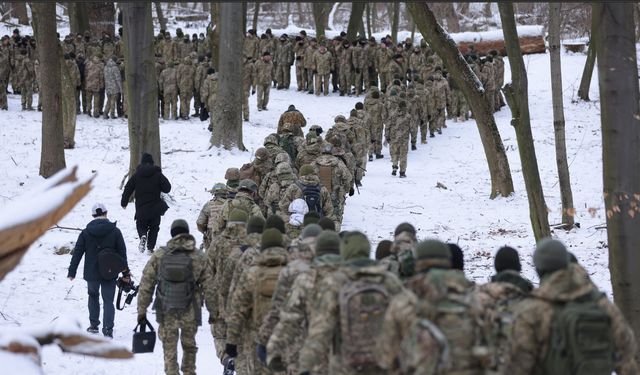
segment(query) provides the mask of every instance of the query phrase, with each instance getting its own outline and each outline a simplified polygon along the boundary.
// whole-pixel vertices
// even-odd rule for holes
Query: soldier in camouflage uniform
[[[365,112],[365,122],[368,123],[371,128],[371,135],[369,151],[369,160],[373,160],[374,153],[377,160],[383,158],[382,151],[382,142],[384,125],[383,118],[385,108],[384,104],[384,100],[377,88],[378,87],[372,87],[369,94],[365,98],[364,102]]]
[[[101,60],[101,55],[99,54],[92,57],[85,67],[86,77],[87,103],[87,112],[97,118],[101,109],[100,102],[100,93],[104,88],[104,65]]]
[[[105,92],[107,96],[107,102],[104,111],[104,118],[108,119],[110,114],[112,119],[116,119],[116,103],[118,95],[122,94],[123,90],[122,85],[122,78],[120,70],[116,64],[115,57],[107,60],[107,63],[104,68],[104,76]]]
[[[9,38],[5,36],[0,39],[0,110],[8,110],[7,97],[6,95],[8,86],[11,69],[11,60],[9,42]]]
[[[194,117],[199,117],[201,108],[203,104],[201,100],[200,91],[206,77],[206,73],[208,66],[203,55],[199,55],[197,58],[197,63],[195,68],[194,83],[193,98],[194,96]]]
[[[300,167],[300,176],[298,182],[290,185],[282,195],[279,203],[280,211],[283,212],[288,212],[289,205],[296,199],[304,199],[305,190],[317,187],[319,190],[320,215],[334,219],[334,209],[329,190],[320,184],[320,181],[313,167],[308,164],[306,164]]]
[[[271,305],[271,299],[275,292],[275,288],[278,276],[283,267],[287,264],[287,253],[283,247],[283,239],[281,234],[277,229],[271,228],[264,231],[261,242],[261,253],[254,260],[254,264],[241,275],[231,297],[231,306],[228,316],[227,343],[225,347],[225,354],[233,358],[237,357],[238,353],[237,349],[238,345],[244,342],[244,335],[248,334],[256,343],[258,330]],[[249,374],[268,374],[272,372],[254,355],[247,361]]]
[[[196,222],[198,230],[203,234],[203,248],[208,249],[210,245],[215,239],[215,237],[218,233],[214,232],[214,224],[217,217],[221,214],[223,206],[227,199],[228,189],[226,185],[222,183],[218,183],[213,186],[211,191],[213,198],[206,203],[201,210]]]
[[[254,67],[255,71],[254,80],[254,84],[257,89],[257,103],[258,111],[267,110],[267,106],[269,101],[269,93],[273,76],[273,65],[271,61],[271,54],[266,50],[262,55],[261,59],[255,62]]]
[[[416,230],[414,226],[406,222],[398,225],[394,232],[394,240],[390,248],[390,254],[381,259],[380,263],[390,272],[394,273],[402,279],[407,279],[415,274],[415,260],[413,254],[417,241],[416,236]]]
[[[479,77],[485,90],[484,95],[489,104],[489,108],[491,108],[494,112],[496,107],[495,102],[496,81],[493,60],[491,56],[486,56],[485,58],[480,60],[480,73]]]
[[[302,166],[306,164],[313,164],[316,159],[320,156],[322,147],[322,141],[320,137],[316,135],[316,133],[311,131],[305,136],[306,141],[300,148],[295,163],[296,168],[300,171]]]
[[[254,64],[252,57],[246,57],[243,66],[243,104],[242,108],[244,121],[249,121],[249,96],[256,93],[254,92],[256,91],[254,82],[255,80],[254,73],[255,75]]]
[[[355,41],[351,49],[351,55],[353,66],[353,82],[356,96],[360,95],[363,89],[363,75],[366,68],[367,63],[365,53],[363,48],[361,44]]]
[[[257,191],[257,186],[252,180],[247,179],[240,181],[238,187],[238,192],[232,200],[228,200],[224,203],[221,214],[215,221],[213,228],[220,231],[226,228],[231,212],[235,209],[239,209],[244,211],[250,215],[257,216],[264,218],[258,205],[255,203],[254,196]]]
[[[209,272],[212,275],[210,288],[216,292],[216,305],[218,309],[210,322],[211,326],[211,331],[214,338],[216,350],[219,358],[222,359],[223,355],[224,346],[226,342],[226,332],[225,313],[229,295],[229,289],[221,286],[230,284],[231,275],[224,273],[225,263],[234,247],[239,246],[243,241],[246,234],[246,225],[248,218],[247,213],[240,209],[233,209],[229,216],[226,228],[218,235],[207,250],[208,263],[210,268]],[[228,282],[225,278],[229,278]]]
[[[410,125],[411,117],[407,111],[407,106],[405,101],[400,101],[397,109],[391,116],[391,121],[389,121],[385,136],[386,141],[390,146],[390,150],[392,166],[392,175],[396,176],[399,167],[400,171],[399,178],[406,178],[407,157],[410,132]]]
[[[540,286],[531,293],[531,297],[527,298],[515,306],[515,318],[511,332],[512,339],[509,348],[509,355],[504,374],[525,375],[543,373],[547,374],[556,373],[569,365],[583,365],[574,362],[573,357],[576,350],[584,350],[580,355],[592,357],[590,363],[605,374],[614,371],[618,374],[638,374],[639,370],[634,357],[637,349],[636,342],[633,332],[620,311],[607,297],[596,288],[583,268],[576,264],[570,264],[566,248],[561,242],[548,238],[539,242],[533,256],[533,262],[537,272],[541,279]],[[576,325],[589,324],[590,329],[572,333],[578,337],[564,337],[568,340],[578,340],[580,347],[570,346],[566,349],[558,342],[552,342],[552,338],[563,334],[552,330],[555,318],[561,314],[564,305],[575,306],[575,314],[582,313],[583,317],[576,317]],[[597,310],[610,318],[609,322],[596,327],[593,317],[588,324],[585,316],[589,312],[593,315]],[[613,352],[602,353],[602,348],[609,347]],[[611,331],[607,332],[601,331],[605,325]],[[567,333],[572,330],[577,328],[566,327]],[[605,369],[603,361],[612,368]],[[559,354],[563,349],[570,351]],[[581,312],[576,305],[582,305]],[[587,370],[581,366],[581,372]],[[557,352],[551,353],[552,348]]]
[[[283,128],[286,123],[293,125],[293,135],[303,137],[304,134],[301,128],[306,127],[306,120],[304,116],[294,105],[290,105],[287,110],[280,117],[278,123],[277,134],[281,134],[283,132]]]
[[[285,34],[280,36],[276,51],[276,59],[277,63],[276,70],[275,79],[278,83],[277,89],[288,89],[290,85],[290,72],[292,63],[294,58],[294,54],[292,45]]]
[[[217,98],[217,85],[218,77],[216,72],[214,68],[208,68],[207,72],[207,76],[203,84],[202,84],[200,93],[202,101],[209,112],[210,116],[210,121],[209,130],[212,131],[214,122],[214,113],[215,105]]]
[[[270,215],[280,215],[283,219],[287,218],[287,213],[288,205],[283,211],[279,204],[281,199],[285,192],[291,185],[295,185],[297,179],[290,164],[282,163],[276,167],[275,172],[276,179],[270,184],[263,198],[266,206]]]
[[[192,59],[188,56],[182,59],[182,63],[178,67],[176,72],[178,81],[177,82],[180,100],[180,118],[187,121],[189,118],[190,105],[193,94],[195,75],[195,68],[193,65]]]
[[[296,41],[293,47],[293,51],[295,55],[295,65],[297,85],[298,86],[297,91],[302,91],[305,89],[305,85],[306,75],[304,71],[304,55],[306,47],[303,38],[300,36],[296,36],[295,41]]]
[[[304,67],[306,75],[306,89],[309,95],[314,93],[314,84],[315,56],[318,51],[318,47],[316,38],[311,38],[307,47],[304,53]]]
[[[345,199],[347,192],[353,194],[353,176],[344,163],[338,158],[332,155],[333,146],[329,144],[323,146],[322,155],[316,159],[313,165],[320,180],[320,183],[330,191],[333,204],[336,224],[339,224],[342,220],[343,210]]]
[[[318,97],[322,92],[326,97],[329,93],[329,85],[332,61],[333,57],[324,45],[321,45],[318,49],[317,53],[314,53],[313,58],[313,69],[315,76],[315,85],[316,89],[315,93]]]
[[[252,58],[253,60],[257,60],[260,55],[259,45],[260,41],[257,37],[255,30],[251,29],[246,33],[243,45],[243,54],[245,58],[248,57]]]
[[[501,57],[495,49],[488,52],[493,59],[494,68],[495,90],[495,110],[499,111],[505,104],[504,100],[502,96],[501,89],[504,84],[504,61],[502,55]]]
[[[340,92],[340,96],[344,96],[346,94],[351,94],[352,77],[353,65],[352,52],[349,41],[345,40],[342,45],[339,55],[338,69],[340,78],[339,82]]]
[[[307,272],[302,273],[294,280],[289,296],[282,307],[278,322],[269,338],[267,346],[267,362],[274,371],[282,371],[286,369],[288,374],[299,374],[298,357],[308,333],[309,323],[317,311],[314,307],[321,291],[319,286],[325,277],[336,270],[341,262],[340,251],[340,239],[336,232],[324,231],[317,238],[314,257]],[[329,362],[328,353],[323,353],[317,365],[312,370],[312,374],[324,375],[328,374]]]
[[[163,120],[177,120],[178,116],[177,107],[178,97],[177,99],[178,89],[178,75],[173,61],[169,61],[166,68],[162,72],[159,78],[160,91],[163,97],[165,105],[163,116]]]
[[[166,246],[153,253],[144,269],[139,288],[137,308],[139,324],[145,324],[146,318],[146,311],[152,300],[154,290],[156,290],[156,296],[153,308],[156,312],[156,319],[159,324],[158,335],[163,345],[165,368],[165,373],[169,375],[176,375],[180,373],[177,360],[177,345],[179,336],[182,345],[183,353],[181,370],[183,374],[196,375],[196,357],[197,349],[195,338],[198,328],[201,324],[201,317],[202,295],[210,315],[214,314],[215,304],[214,291],[209,288],[211,275],[207,269],[207,259],[205,254],[196,248],[195,238],[189,234],[188,224],[183,220],[175,220],[171,227],[172,238]],[[191,287],[195,289],[191,299],[185,308],[170,309],[168,305],[173,304],[173,295],[165,294],[164,285],[166,278],[164,267],[165,259],[173,259],[182,258],[177,254],[183,254],[191,259],[190,268],[192,272],[192,283]]]
[[[331,374],[382,374],[386,372],[375,363],[375,343],[379,338],[377,333],[389,300],[403,290],[401,282],[393,275],[387,272],[369,257],[371,246],[366,236],[359,232],[349,232],[342,238],[341,255],[344,261],[343,266],[337,271],[325,277],[319,287],[320,293],[315,304],[316,312],[311,318],[308,336],[301,351],[299,362],[301,374],[309,374],[329,352],[336,354],[335,362],[329,370]],[[361,312],[358,321],[352,320],[357,312]],[[368,301],[366,308],[370,313],[364,314],[364,302]],[[355,285],[360,285],[356,291]]]
[[[350,112],[350,116],[347,120],[347,124],[352,130],[355,136],[355,142],[351,145],[351,149],[356,161],[356,168],[354,178],[357,187],[363,186],[361,182],[365,172],[366,167],[367,153],[369,143],[370,135],[364,126],[362,120],[358,116],[357,109],[352,109]]]
[[[35,69],[33,61],[27,56],[27,50],[22,50],[21,54],[23,57],[21,64],[20,75],[19,74],[20,87],[22,110],[33,110],[32,104],[33,94],[33,89],[35,78]]]
[[[77,65],[74,59],[69,55],[64,55],[64,64],[61,66],[62,70],[62,88],[63,92],[62,101],[63,126],[64,142],[65,148],[70,149],[75,147],[75,138],[76,118],[77,114],[76,109],[76,101],[75,103],[77,89],[80,85],[80,73]],[[41,94],[39,94],[39,103],[40,101]]]
[[[436,130],[438,134],[442,134],[442,128],[446,128],[445,118],[445,114],[447,103],[447,99],[449,96],[449,87],[446,79],[443,78],[442,74],[442,70],[440,66],[436,66],[433,76],[429,79],[434,83],[430,86],[431,91],[429,107],[430,111],[430,118],[429,125],[430,137],[435,137],[434,133]]]

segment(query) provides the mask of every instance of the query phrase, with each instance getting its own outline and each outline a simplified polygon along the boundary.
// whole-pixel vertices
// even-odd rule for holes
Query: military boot
[[[368,161],[372,162],[370,161],[373,161],[373,155],[369,155],[368,160]]]
[[[399,177],[401,178],[405,178],[407,177],[405,173],[406,172],[400,172]]]
[[[442,130],[440,129],[438,129],[437,132],[440,136],[442,134]]]
[[[393,168],[391,175],[392,173],[392,176],[396,176],[397,174],[398,167],[396,166],[391,167]]]
[[[413,151],[417,150],[416,144],[412,144],[411,146],[411,150]]]
[[[380,154],[376,154],[376,159],[380,159],[384,158],[384,155]]]

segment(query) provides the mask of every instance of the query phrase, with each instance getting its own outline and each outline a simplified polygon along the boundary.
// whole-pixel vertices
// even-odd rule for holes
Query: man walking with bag
[[[117,227],[115,223],[108,220],[106,207],[100,203],[96,203],[92,209],[93,219],[80,234],[76,243],[68,272],[68,278],[73,282],[80,261],[85,254],[83,278],[87,281],[89,299],[88,304],[90,325],[87,331],[96,335],[99,331],[100,304],[99,299],[101,293],[103,302],[103,318],[104,322],[102,332],[107,337],[113,337],[114,317],[115,313],[114,300],[116,285],[116,278],[121,271],[125,280],[129,279],[129,272],[127,262],[126,247],[122,233]]]
[[[144,269],[139,289],[138,302],[138,324],[143,325],[147,323],[146,311],[152,300],[154,291],[156,292],[153,307],[156,313],[156,319],[159,324],[158,333],[163,346],[165,369],[167,375],[176,375],[180,374],[177,358],[177,345],[180,338],[183,351],[181,370],[184,375],[195,375],[197,346],[195,340],[196,333],[201,323],[202,295],[204,297],[209,314],[209,322],[214,315],[215,292],[210,288],[212,275],[207,270],[207,255],[196,247],[196,240],[189,232],[189,226],[185,220],[175,220],[171,226],[171,240],[152,255]]]
[[[137,168],[135,173],[131,176],[124,189],[121,201],[121,207],[126,208],[129,202],[131,196],[135,191],[135,205],[136,209],[135,218],[137,230],[140,238],[140,243],[139,248],[140,252],[144,252],[146,247],[151,253],[155,247],[162,215],[167,211],[168,207],[166,203],[161,197],[161,193],[168,194],[171,190],[171,184],[163,174],[159,166],[154,165],[153,157],[149,153],[144,153],[141,158],[141,163]]]

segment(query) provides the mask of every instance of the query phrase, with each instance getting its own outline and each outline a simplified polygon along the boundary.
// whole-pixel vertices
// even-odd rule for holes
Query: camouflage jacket
[[[258,86],[259,85],[270,85],[273,78],[273,64],[271,61],[267,61],[260,59],[254,63],[254,85]]]
[[[282,65],[289,66],[293,63],[293,51],[291,43],[287,41],[283,43],[281,42],[277,43],[276,54],[276,61],[278,65]]]
[[[332,60],[333,58],[330,52],[326,51],[322,53],[318,51],[318,52],[313,55],[313,69],[317,71],[317,74],[322,75],[330,74],[332,67]]]
[[[243,272],[250,268],[254,264],[254,260],[260,253],[261,233],[250,233],[245,238],[244,244],[237,248],[234,248],[230,257],[235,260],[224,267],[228,267],[233,271],[230,287],[229,288],[231,294],[233,290],[235,290],[238,282]],[[242,252],[239,256],[233,252]]]
[[[554,304],[568,302],[585,295],[597,289],[590,279],[586,271],[577,264],[571,264],[568,269],[556,271],[542,280],[540,287],[531,293],[531,297],[524,300],[515,306],[515,320],[513,324],[511,335],[513,339],[510,344],[509,355],[505,369],[505,374],[522,375],[531,375],[539,373],[541,365],[547,355],[550,345],[550,329],[554,312]],[[637,348],[634,334],[619,309],[603,295],[597,304],[610,315],[612,326],[612,336],[615,349],[614,360],[614,369],[617,374],[625,375],[638,374],[639,370],[634,358]]]
[[[189,57],[185,57],[182,63],[178,66],[177,71],[178,87],[182,95],[191,94],[195,87],[195,68],[193,65],[192,61]]]
[[[193,276],[199,293],[195,293],[194,309],[196,322],[201,325],[201,316],[199,308],[202,304],[201,298],[203,294],[207,309],[211,315],[215,315],[216,303],[215,291],[210,287],[212,275],[208,271],[208,266],[207,257],[204,252],[197,249],[195,238],[189,234],[182,234],[172,238],[167,245],[154,252],[144,268],[139,287],[137,307],[138,314],[145,314],[148,307],[151,303],[154,291],[158,282],[158,274],[163,257],[167,252],[180,250],[186,252],[192,258]],[[156,311],[156,318],[159,323],[163,322],[163,312],[156,293],[156,300],[153,307]]]
[[[104,79],[105,93],[109,95],[119,94],[123,92],[122,87],[122,78],[120,70],[116,63],[112,60],[108,60],[106,65],[104,68]]]
[[[309,175],[305,176],[301,176],[298,182],[289,186],[281,197],[279,204],[281,212],[288,212],[289,205],[296,199],[304,199],[302,188],[304,185],[311,186],[315,186],[320,185],[320,179],[315,175]],[[321,215],[334,219],[334,211],[330,193],[324,186],[320,186],[320,196],[322,211]]]
[[[320,141],[316,140],[315,142],[311,143],[308,141],[300,147],[295,163],[298,170],[304,165],[307,164],[312,165],[316,159],[320,156],[322,146]]]
[[[331,176],[331,191],[332,199],[342,199],[352,186],[353,182],[353,177],[350,171],[342,161],[333,155],[321,154],[315,161],[313,165],[316,171],[316,175],[319,175],[320,169],[322,167],[331,167],[332,171]]]
[[[243,210],[250,216],[258,216],[264,219],[264,217],[259,207],[251,196],[247,193],[243,191],[239,191],[233,200],[227,200],[224,204],[221,213],[215,222],[213,228],[220,231],[226,227],[229,216],[232,210],[237,208]]]
[[[283,216],[283,220],[285,218],[288,211],[288,204],[283,211],[279,203],[282,197],[290,186],[295,185],[296,181],[296,176],[292,173],[285,175],[278,175],[269,186],[263,198],[264,203],[269,210],[269,214],[275,214]]]
[[[297,110],[293,110],[291,111],[285,111],[280,117],[278,123],[277,134],[282,134],[282,129],[285,123],[289,123],[294,125],[294,135],[299,136],[305,136],[300,128],[305,127],[306,125],[306,120],[303,114]]]
[[[220,233],[217,228],[214,232],[214,224],[217,218],[222,213],[222,208],[226,200],[221,198],[214,197],[203,206],[196,222],[198,230],[205,235],[205,242],[209,243],[213,240],[214,236]]]
[[[382,98],[373,98],[369,95],[367,95],[364,101],[365,113],[365,122],[369,124],[382,125],[383,121],[384,103]]]
[[[280,269],[287,263],[287,254],[285,249],[280,247],[272,247],[263,250],[254,260],[254,265],[240,275],[238,283],[232,293],[230,310],[227,316],[227,342],[233,344],[238,344],[242,342],[244,330],[250,332],[254,337],[254,343],[256,333],[268,310],[270,304],[266,299],[267,297],[260,292],[263,285],[259,285],[259,277],[265,268],[269,268],[276,267]]]
[[[66,67],[70,80],[70,85],[74,88],[78,88],[81,84],[81,79],[80,72],[78,66],[74,60],[65,60],[65,63]]]
[[[311,262],[309,271],[301,273],[295,278],[288,297],[285,301],[279,315],[279,320],[269,338],[267,345],[268,363],[278,356],[287,364],[288,370],[295,374],[299,373],[298,368],[298,357],[308,333],[309,322],[316,312],[315,307],[317,298],[321,291],[319,286],[325,276],[337,270],[341,260],[340,255],[327,254],[314,258]],[[318,364],[311,373],[324,375],[328,373],[327,358],[329,353],[323,353]]]
[[[217,96],[217,82],[218,78],[217,73],[212,73],[214,74],[207,75],[202,85],[200,90],[201,100],[206,106],[209,111],[213,111]]]
[[[395,118],[392,120],[386,128],[386,132],[385,137],[390,144],[396,144],[402,146],[408,146],[409,139],[410,133],[410,127],[411,117],[406,111],[402,111],[398,110],[395,114]]]
[[[175,68],[168,65],[162,72],[159,78],[159,83],[160,91],[164,94],[177,94],[178,89],[177,84],[177,78],[178,80],[177,72]]]
[[[245,58],[250,57],[254,59],[258,59],[260,51],[259,50],[259,39],[254,36],[245,37],[243,44],[243,54]]]
[[[95,56],[90,59],[87,63],[85,68],[86,82],[86,90],[95,92],[99,91],[104,88],[104,64]]]
[[[341,51],[339,55],[339,59],[338,63],[339,69],[342,72],[349,73],[352,71],[353,67],[352,50],[351,48],[346,48],[348,49],[341,48]]]

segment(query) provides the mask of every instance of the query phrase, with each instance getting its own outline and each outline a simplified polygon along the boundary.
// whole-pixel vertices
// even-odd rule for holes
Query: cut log
[[[502,30],[493,30],[484,32],[474,32],[454,33],[450,34],[451,38],[456,42],[460,51],[463,55],[469,53],[471,44],[478,55],[486,55],[489,51],[495,49],[503,56],[507,55],[503,38]],[[521,26],[517,28],[519,37],[519,42],[521,50],[523,54],[530,54],[545,53],[546,50],[542,26]]]

